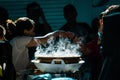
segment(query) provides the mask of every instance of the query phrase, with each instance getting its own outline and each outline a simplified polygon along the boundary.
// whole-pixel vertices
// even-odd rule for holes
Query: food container
[[[40,57],[37,59],[32,61],[38,69],[39,69],[43,72],[56,73],[63,73],[72,72],[73,73],[79,70],[79,69],[84,62],[84,61],[79,58],[81,57]]]
[[[37,60],[40,60],[40,63],[50,63],[54,61],[55,64],[61,64],[61,63],[63,60],[65,64],[78,63],[80,61],[80,57],[38,57]]]

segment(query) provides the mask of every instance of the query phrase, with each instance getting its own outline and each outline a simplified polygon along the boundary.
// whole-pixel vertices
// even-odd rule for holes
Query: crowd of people
[[[27,16],[22,16],[17,19],[13,22],[9,17],[9,15],[6,9],[2,7],[0,7],[0,74],[0,80],[26,80],[26,78],[25,74],[27,70],[31,69],[31,65],[33,65],[30,60],[34,59],[34,54],[37,46],[40,45],[45,44],[50,37],[53,36],[55,38],[60,36],[65,37],[72,39],[77,42],[80,40],[82,42],[80,50],[83,54],[81,57],[85,62],[80,68],[79,71],[78,71],[71,75],[72,74],[66,74],[67,77],[73,77],[78,80],[119,80],[119,30],[118,28],[120,24],[119,22],[120,16],[120,6],[118,5],[112,5],[110,6],[97,17],[93,19],[91,25],[89,25],[85,22],[77,22],[76,18],[78,14],[74,6],[71,4],[66,5],[63,10],[64,16],[65,20],[66,18],[66,23],[57,31],[52,31],[52,29],[45,18],[45,16],[41,7],[38,3],[34,2],[32,2],[26,6]],[[39,20],[41,17],[43,24],[42,22],[41,24]]]

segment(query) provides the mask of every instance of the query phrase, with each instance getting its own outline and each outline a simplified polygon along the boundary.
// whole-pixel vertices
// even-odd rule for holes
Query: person
[[[1,25],[5,28],[6,32],[6,35],[5,36],[7,40],[11,40],[14,36],[14,32],[12,35],[13,30],[15,30],[14,27],[15,29],[13,21],[10,19],[9,18],[9,14],[7,10],[8,9],[3,8],[5,7],[0,6],[0,25]]]
[[[100,49],[100,40],[98,34],[99,20],[98,18],[94,18],[91,23],[91,26],[92,30],[90,35],[91,39],[89,42],[83,45],[82,45],[80,50],[82,51],[84,55],[82,57],[85,61],[87,63],[82,66],[84,67],[81,67],[80,71],[84,73],[81,74],[81,78],[83,78],[80,80],[86,80],[86,77],[87,75],[84,77],[83,76],[88,73],[84,72],[87,70],[85,69],[89,70],[86,72],[89,72],[88,75],[89,75],[89,79],[88,77],[87,79],[94,80],[98,80],[99,74],[101,69],[102,61],[102,57]]]
[[[6,21],[9,17],[9,15],[7,9],[3,8],[5,7],[0,6],[0,24],[4,27],[5,27],[6,30]]]
[[[2,25],[6,30],[7,32],[6,26],[6,22],[9,17],[8,11],[4,8],[4,7],[0,6],[0,25]],[[7,35],[6,37],[7,33],[5,36],[7,39]]]
[[[28,4],[27,5],[26,9],[27,17],[28,17],[33,20],[34,20],[35,24],[34,33],[35,31],[35,36],[42,36],[52,31],[52,29],[48,23],[45,18],[45,16],[41,7],[37,2],[33,2]],[[29,47],[29,58],[30,60],[34,59],[33,55],[34,55],[36,47]]]
[[[84,23],[80,22],[77,22],[77,12],[75,8],[72,4],[67,4],[69,5],[64,6],[63,13],[64,11],[64,18],[66,19],[66,23],[59,29],[61,30],[74,32],[78,37],[82,37],[83,38],[85,43],[89,42],[89,33],[91,32],[91,28],[90,27],[87,23],[83,22]]]
[[[26,68],[29,64],[30,63],[28,53],[28,48],[31,47],[41,45],[47,43],[47,40],[51,37],[55,38],[60,36],[63,37],[67,37],[74,40],[75,41],[77,41],[78,40],[75,34],[74,34],[70,32],[60,31],[56,31],[49,33],[44,36],[33,37],[34,34],[35,36],[34,29],[34,21],[27,17],[21,17],[19,18],[15,21],[15,22],[17,30],[17,35],[14,39],[13,38],[10,42],[13,48],[12,47],[13,53],[12,52],[13,59],[13,63],[15,67],[17,76],[17,79],[15,80],[23,80],[24,73],[27,69]]]
[[[2,72],[1,78],[0,76],[0,80],[17,80],[15,79],[16,75],[14,66],[12,62],[12,47],[8,41],[6,40],[5,36],[6,32],[5,28],[1,25],[0,26],[0,65],[2,70],[1,74]]]
[[[119,29],[120,21],[119,23],[120,19],[119,21],[120,17],[120,5],[110,5],[106,10],[101,13],[103,15],[102,18],[103,26],[102,33],[103,31],[102,38],[102,45],[103,49],[102,49],[103,51],[102,52],[104,59],[104,60],[101,71],[100,75],[98,80],[118,80],[120,79],[119,76],[120,67],[119,58],[120,54],[118,53],[120,52],[119,45],[120,44],[119,41],[120,40],[119,37]]]
[[[6,23],[6,27],[8,35],[7,39],[9,39],[9,41],[15,37],[16,35],[16,26],[14,22],[15,21],[10,20],[12,19],[7,19]]]
[[[92,30],[88,24],[84,22],[77,22],[77,15],[78,15],[76,10],[74,6],[71,4],[66,4],[68,5],[64,6],[63,13],[64,11],[64,17],[66,20],[66,22],[59,30],[69,31],[72,32],[78,36],[76,37],[79,37],[81,39],[82,43],[84,45],[88,43],[90,40],[91,42],[90,33],[91,35],[91,30]],[[82,59],[86,61],[85,62],[82,66],[84,66],[84,69],[83,70],[79,70],[78,72],[72,74],[71,73],[66,75],[69,77],[74,77],[78,80],[82,79],[83,77],[87,77],[82,75],[81,74],[81,73],[85,75],[85,74],[88,75],[86,73],[88,72],[89,74],[90,70],[88,67],[88,62],[85,56],[83,55],[87,54],[85,52],[85,48],[83,51],[83,46],[82,47],[80,50],[83,52],[84,52],[82,56]],[[72,75],[74,74],[75,76]],[[77,75],[78,74],[80,75]]]
[[[100,40],[98,34],[99,23],[99,19],[95,17],[92,21],[91,24],[92,31],[91,36],[92,40],[85,45],[84,46],[84,53],[86,53],[86,56],[89,63],[91,70],[90,68],[91,72],[90,70],[91,74],[91,80],[98,80],[98,77],[101,69],[102,61],[102,57],[100,49]]]
[[[35,35],[38,36],[42,36],[52,31],[51,27],[50,26],[47,21],[46,22],[45,16],[41,7],[37,2],[31,2],[33,3],[29,3],[26,8],[27,13],[27,17],[33,20],[34,20],[35,24],[35,29],[34,32],[35,30]],[[40,17],[42,21],[41,23],[40,21]]]

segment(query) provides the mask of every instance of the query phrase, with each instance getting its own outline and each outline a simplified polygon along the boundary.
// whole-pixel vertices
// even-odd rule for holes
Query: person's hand
[[[59,31],[58,34],[59,37],[63,37],[72,39],[73,38],[75,37],[75,34],[71,32],[61,31]]]
[[[61,31],[56,31],[46,34],[45,36],[35,37],[35,40],[41,44],[47,43],[48,39],[50,39],[52,36],[53,39],[60,38],[67,38],[74,42],[75,43],[76,43],[80,44],[80,40],[74,33],[70,32],[63,31],[59,30]],[[39,39],[39,40],[38,41],[38,39]]]
[[[80,40],[73,32],[65,31],[56,31],[54,34],[54,38],[58,37],[63,38],[67,38],[71,40],[76,43],[79,43],[80,41]]]

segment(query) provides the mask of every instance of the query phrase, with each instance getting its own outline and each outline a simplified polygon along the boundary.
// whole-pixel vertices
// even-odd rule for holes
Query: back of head
[[[6,35],[5,36],[7,40],[10,40],[16,36],[16,26],[13,20],[9,19],[6,21]]]
[[[14,33],[16,28],[16,26],[14,22],[15,21],[13,21],[9,19],[5,22],[8,22],[6,23],[7,29],[8,31],[9,29],[10,33]]]
[[[24,30],[29,30],[34,27],[34,21],[26,17],[21,17],[19,18],[15,21],[17,33],[17,35],[22,36],[24,35]]]

